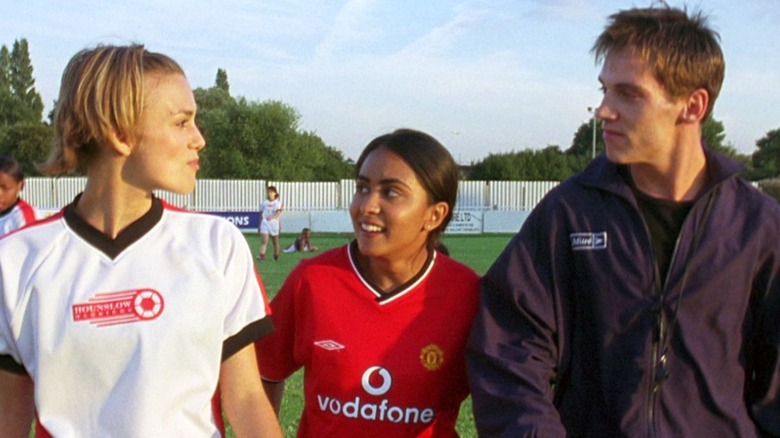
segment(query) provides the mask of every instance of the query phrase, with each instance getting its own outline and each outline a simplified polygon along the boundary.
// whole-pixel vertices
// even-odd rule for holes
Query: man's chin
[[[609,161],[615,164],[621,165],[625,165],[630,164],[631,160],[627,156],[607,147],[605,154]]]

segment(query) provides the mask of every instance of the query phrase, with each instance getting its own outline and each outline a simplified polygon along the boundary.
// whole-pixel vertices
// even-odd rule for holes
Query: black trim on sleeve
[[[269,315],[246,326],[238,333],[223,341],[222,358],[223,362],[248,345],[262,338],[271,333],[275,329]]]
[[[13,357],[9,355],[0,355],[0,369],[10,372],[14,374],[23,375],[28,375],[27,371],[24,366],[15,361]]]

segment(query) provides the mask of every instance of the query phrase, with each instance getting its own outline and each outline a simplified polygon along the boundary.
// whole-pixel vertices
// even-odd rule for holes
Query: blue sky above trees
[[[476,161],[491,153],[557,145],[568,148],[579,125],[590,118],[587,108],[599,104],[598,70],[588,50],[609,14],[634,5],[647,6],[647,1],[529,0],[462,1],[299,0],[281,1],[246,0],[223,3],[201,0],[104,2],[92,0],[42,1],[8,3],[0,17],[0,42],[10,46],[15,39],[27,38],[37,86],[48,112],[56,95],[62,70],[75,51],[100,43],[144,43],[152,50],[169,54],[183,64],[193,87],[212,87],[218,67],[227,70],[231,93],[253,101],[280,100],[296,108],[302,116],[300,128],[315,132],[328,144],[354,158],[372,137],[400,127],[412,127],[430,132],[448,146],[460,162]],[[726,81],[714,115],[725,124],[727,139],[740,153],[753,153],[756,141],[780,125],[780,10],[774,0],[703,0],[686,2],[689,9],[703,9],[721,35],[727,63]],[[684,3],[670,0],[675,7]]]

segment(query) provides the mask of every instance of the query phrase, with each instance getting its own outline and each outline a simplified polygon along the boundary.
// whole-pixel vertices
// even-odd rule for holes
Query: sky
[[[205,0],[136,0],[111,2],[92,0],[2,0],[4,13],[0,14],[0,44],[11,48],[16,39],[27,38],[38,92],[42,95],[47,114],[58,93],[60,76],[69,58],[81,49],[101,44],[143,43],[148,49],[171,56],[181,64],[193,88],[213,86],[218,67],[227,71],[231,94],[252,101],[280,100],[296,109],[300,116],[299,129],[316,133],[328,144],[354,159],[372,138],[399,128],[421,129],[438,138],[461,164],[479,161],[489,154],[542,148],[553,144],[567,150],[579,125],[590,122],[590,108],[600,104],[599,70],[589,50],[611,14],[621,9],[650,6],[651,1],[585,0],[327,0],[238,0],[221,2]],[[726,63],[726,78],[713,115],[724,124],[727,143],[746,155],[755,151],[755,142],[780,125],[780,2],[776,0],[700,0],[684,2],[669,0],[669,5],[704,11],[721,37]]]

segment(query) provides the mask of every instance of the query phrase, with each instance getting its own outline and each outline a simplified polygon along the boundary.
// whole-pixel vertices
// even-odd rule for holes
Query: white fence
[[[195,191],[187,196],[163,192],[157,195],[176,206],[199,211],[256,211],[264,198],[266,185],[276,185],[287,211],[348,210],[355,188],[355,180],[344,180],[337,182],[287,182],[256,180],[198,180]],[[522,211],[532,209],[547,192],[559,183],[551,181],[460,181],[456,208],[460,210],[473,210]],[[59,178],[27,178],[22,196],[33,205],[42,209],[58,209],[70,202],[84,188],[86,177],[63,177]]]

